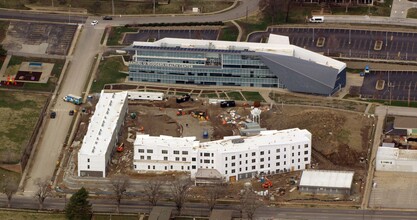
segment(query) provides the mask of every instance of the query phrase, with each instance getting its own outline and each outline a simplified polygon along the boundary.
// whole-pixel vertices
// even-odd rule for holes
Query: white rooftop
[[[281,145],[294,143],[295,142],[310,141],[311,137],[311,133],[304,129],[302,130],[295,128],[294,129],[280,130],[281,131],[274,130],[260,131],[260,135],[250,136],[252,137],[232,136],[224,137],[224,139],[215,141],[201,143],[199,148],[207,148],[219,151],[230,152],[234,152],[242,150],[252,149],[256,149],[262,146],[266,146],[274,144]]]
[[[336,60],[291,44],[290,44],[288,36],[269,34],[268,43],[239,42],[227,41],[205,40],[174,38],[164,38],[154,42],[134,42],[132,46],[142,46],[165,47],[197,48],[230,50],[243,50],[276,54],[295,57],[301,59],[317,63],[326,66],[332,67],[340,71],[347,67],[345,63]]]
[[[353,179],[354,172],[352,171],[341,171],[321,170],[304,170],[300,181],[300,186],[308,186],[321,187],[344,188],[351,188],[351,186]]]
[[[196,140],[196,137],[175,137],[162,135],[158,136],[151,136],[147,134],[143,134],[145,135],[137,135],[135,141],[134,145],[146,145],[165,146],[179,149],[182,147],[194,147],[198,146],[199,142],[199,141]]]
[[[79,152],[79,153],[87,155],[101,155],[106,153],[118,120],[122,111],[123,104],[127,98],[127,93],[125,90],[124,92],[112,93],[106,93],[102,92],[94,113],[89,124],[87,134],[84,136],[83,143]]]
[[[377,153],[377,159],[380,160],[417,160],[417,150],[411,150],[403,149],[388,147],[379,147]]]

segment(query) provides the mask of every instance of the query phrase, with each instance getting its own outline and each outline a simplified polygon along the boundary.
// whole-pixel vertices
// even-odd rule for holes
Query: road
[[[110,24],[115,25],[121,25],[129,23],[170,22],[215,21],[228,20],[243,17],[247,14],[257,10],[258,0],[243,0],[238,6],[228,11],[219,14],[195,16],[172,16],[168,15],[158,16],[146,16],[118,17],[111,21],[100,21],[98,25],[94,26],[90,25],[91,21],[99,18],[94,18],[72,17],[71,22],[85,21],[84,27],[81,32],[79,37],[76,42],[74,53],[69,55],[70,65],[63,81],[62,81],[56,104],[51,108],[57,112],[57,117],[54,119],[48,119],[44,130],[41,135],[26,176],[24,184],[24,191],[25,195],[32,195],[37,191],[36,181],[40,179],[51,178],[54,172],[58,159],[66,138],[68,134],[73,117],[68,115],[69,110],[74,108],[73,104],[66,103],[60,98],[67,94],[82,95],[87,82],[90,81],[88,77],[96,55],[105,48],[100,48],[100,41],[106,26]],[[61,22],[66,22],[67,15],[43,14],[36,14],[20,11],[12,13],[9,11],[0,10],[0,18]]]
[[[331,220],[336,219],[340,220],[369,219],[379,219],[386,220],[397,219],[406,220],[417,219],[417,212],[400,211],[372,210],[354,210],[335,208],[330,209],[320,208],[294,208],[272,207],[261,207],[256,212],[255,216],[257,220],[286,219],[310,219],[314,220],[321,219],[326,219]],[[127,200],[126,199],[121,201],[120,213],[132,213],[145,212],[149,213],[150,209],[147,201]],[[116,204],[114,200],[110,199],[90,199],[94,212],[104,212],[108,213],[115,212],[116,208]],[[183,214],[185,215],[204,216],[208,216],[208,209],[206,204],[202,203],[186,203]],[[12,201],[12,208],[31,209],[38,209],[38,202],[33,198],[17,196]],[[50,210],[63,210],[64,207],[68,199],[60,198],[47,198],[44,204],[44,208]],[[233,217],[240,217],[239,207],[237,205],[229,204],[218,204],[215,209],[225,209],[234,210]],[[174,207],[174,203],[161,201],[158,205],[165,206]],[[0,200],[0,207],[6,207],[6,199],[2,197]]]

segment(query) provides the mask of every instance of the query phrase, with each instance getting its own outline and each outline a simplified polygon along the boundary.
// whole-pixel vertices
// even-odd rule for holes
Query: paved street
[[[417,8],[417,2],[413,2],[406,0],[393,0],[393,1],[390,18],[406,18],[407,16],[407,10],[410,8]]]
[[[255,219],[260,220],[296,219],[299,220],[315,220],[319,219],[334,220],[353,220],[357,219],[368,220],[373,220],[377,219],[386,220],[392,220],[396,219],[401,220],[408,220],[417,219],[417,212],[400,211],[378,210],[357,210],[338,208],[301,208],[273,207],[260,207],[255,214]],[[145,212],[149,213],[149,206],[146,201],[128,200],[122,199],[120,210],[123,213],[132,213]],[[116,207],[114,199],[95,199],[90,201],[93,205],[93,211],[110,213],[115,212]],[[208,216],[208,209],[206,203],[186,203],[184,208],[183,215]],[[12,207],[14,208],[37,209],[37,201],[33,198],[21,197],[17,197],[12,200]],[[48,198],[45,201],[44,208],[50,210],[62,210],[68,199]],[[239,207],[237,205],[229,204],[221,204],[216,205],[216,209],[225,209],[234,210],[233,215],[235,217],[240,217]],[[167,206],[174,207],[173,202],[159,202],[159,206]],[[6,207],[6,200],[2,197],[0,200],[0,207]]]

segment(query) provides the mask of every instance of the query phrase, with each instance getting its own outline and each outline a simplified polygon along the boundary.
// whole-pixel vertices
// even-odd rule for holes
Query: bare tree
[[[249,220],[253,220],[254,219],[254,215],[257,209],[262,205],[261,203],[258,199],[256,194],[251,190],[246,189],[241,195],[240,199],[241,211],[242,213],[245,212]]]
[[[214,208],[217,202],[217,200],[223,197],[225,192],[226,192],[226,187],[222,185],[218,185],[210,187],[209,187],[205,189],[205,191],[206,201],[209,207],[210,211],[211,212]]]
[[[188,199],[190,186],[192,185],[190,179],[182,179],[178,178],[171,183],[171,188],[170,190],[172,198],[180,215],[185,202]]]
[[[50,196],[52,191],[49,178],[48,178],[41,180],[42,179],[37,179],[35,182],[36,186],[37,184],[38,189],[35,195],[35,196],[38,200],[39,204],[39,209],[43,209],[43,205],[46,198]]]
[[[159,179],[153,179],[155,180],[150,180],[146,181],[146,183],[144,187],[144,191],[143,191],[147,198],[149,203],[153,206],[156,206],[163,193],[161,187],[163,182]]]
[[[124,175],[115,175],[110,179],[112,187],[117,204],[116,212],[119,213],[119,211],[121,200],[126,193],[127,189],[130,185],[130,180],[128,176]]]
[[[7,203],[7,207],[10,208],[11,206],[11,200],[14,194],[17,192],[18,188],[18,184],[15,178],[7,178],[3,183],[1,188],[1,192],[5,194],[7,198],[8,202]]]
[[[286,24],[289,20],[289,14],[290,10],[291,0],[261,0],[259,3],[259,7],[262,13],[265,18],[269,18],[271,19],[271,23],[274,24],[278,19],[278,15],[286,15],[284,16]]]

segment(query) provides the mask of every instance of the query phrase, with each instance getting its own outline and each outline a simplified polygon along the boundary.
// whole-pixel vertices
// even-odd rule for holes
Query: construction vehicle
[[[191,114],[191,116],[200,120],[200,121],[204,121],[208,120],[208,116],[207,116],[206,112],[200,111],[192,111]]]
[[[123,152],[124,148],[124,143],[122,143],[117,147],[116,151],[117,149],[117,152]]]
[[[68,95],[63,97],[63,100],[67,102],[70,102],[74,104],[78,105],[82,104],[82,97],[73,95],[71,94]]]
[[[220,102],[220,107],[223,108],[231,107],[235,107],[236,105],[235,101],[224,101]]]
[[[184,109],[178,109],[177,113],[176,114],[177,116],[181,116],[186,115],[186,112],[182,110]]]
[[[262,177],[261,179],[262,187],[266,189],[268,189],[272,187],[273,185],[272,181],[271,181],[266,177]]]

